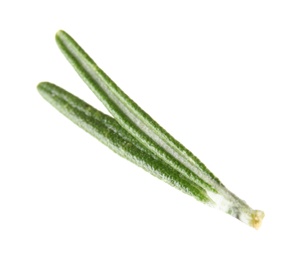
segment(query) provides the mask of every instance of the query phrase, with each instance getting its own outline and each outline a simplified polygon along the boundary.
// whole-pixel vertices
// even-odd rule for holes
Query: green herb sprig
[[[180,143],[175,139],[144,111],[117,86],[95,63],[75,41],[65,31],[59,31],[56,35],[56,40],[59,47],[79,75],[110,112],[114,118],[106,115],[87,104],[83,101],[53,84],[45,82],[39,84],[38,89],[41,95],[63,114],[79,126],[88,132],[121,156],[131,161],[164,181],[204,203],[221,210],[235,217],[245,223],[255,228],[259,227],[264,216],[262,211],[252,209],[242,200],[229,191],[207,168],[202,162]]]

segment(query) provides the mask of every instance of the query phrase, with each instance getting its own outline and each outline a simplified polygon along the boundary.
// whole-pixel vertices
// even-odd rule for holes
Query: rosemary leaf
[[[199,186],[191,182],[156,156],[151,153],[118,124],[116,120],[109,116],[104,114],[70,93],[55,85],[47,82],[43,82],[38,85],[38,92],[52,105],[63,114],[80,127],[92,135],[115,152],[121,156],[136,164],[160,179],[204,203],[212,206],[213,202],[208,196],[205,190]]]

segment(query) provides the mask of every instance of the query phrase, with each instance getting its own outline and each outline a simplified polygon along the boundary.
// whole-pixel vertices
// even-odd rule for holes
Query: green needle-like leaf
[[[213,203],[204,189],[191,182],[175,170],[151,153],[118,124],[116,120],[104,114],[78,98],[61,88],[48,82],[43,82],[38,85],[38,89],[41,95],[58,110],[76,124],[83,129],[95,137],[119,155],[127,159],[141,167],[155,176],[163,180],[169,184],[186,193],[205,203],[211,204]]]
[[[180,161],[187,162],[186,159],[181,156],[164,141],[161,136],[157,134],[164,131],[165,135],[171,140],[175,140],[170,136],[141,109],[125,94],[116,85],[93,61],[69,35],[62,31],[61,31],[56,34],[57,43],[65,55],[82,78],[96,95],[100,99],[120,125],[139,140],[144,145],[159,157],[186,176],[188,178],[200,185],[215,192],[218,192],[202,178],[192,172],[193,171]],[[176,146],[180,145],[178,141]]]

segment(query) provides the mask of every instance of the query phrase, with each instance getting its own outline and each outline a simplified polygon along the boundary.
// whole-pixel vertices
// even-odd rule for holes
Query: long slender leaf
[[[202,178],[196,175],[179,160],[179,154],[176,152],[171,150],[171,147],[162,140],[160,136],[156,135],[149,126],[145,124],[144,116],[147,114],[140,109],[131,99],[118,88],[115,84],[93,61],[69,35],[62,31],[61,31],[56,34],[57,43],[65,55],[82,78],[107,108],[118,122],[129,132],[134,136],[144,145],[158,156],[184,175],[198,184],[214,192],[218,192],[213,187]],[[144,113],[140,117],[137,116],[140,112]],[[146,119],[151,118],[147,116]],[[182,160],[186,160],[183,157]]]
[[[213,205],[212,201],[208,196],[205,190],[199,186],[191,182],[175,170],[151,153],[119,125],[116,120],[111,117],[104,114],[65,90],[53,84],[47,82],[43,82],[38,85],[38,90],[43,97],[58,110],[76,124],[83,129],[92,135],[111,149],[118,154],[136,164],[160,179],[206,204]]]

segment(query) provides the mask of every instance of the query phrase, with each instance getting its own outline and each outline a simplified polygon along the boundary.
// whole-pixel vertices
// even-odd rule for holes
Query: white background
[[[9,1],[2,1],[0,5],[0,111],[1,115],[0,156],[0,259],[253,259],[293,259],[292,247],[293,219],[292,203],[293,107],[293,10],[292,1],[108,1]],[[155,178],[111,151],[60,114],[40,97],[35,86],[41,81],[51,81],[77,95],[104,112],[103,107],[70,66],[56,46],[54,36],[60,28],[73,36],[92,57],[121,88],[165,128],[199,157],[229,188],[253,207],[264,210],[266,214],[262,227],[257,231],[223,213],[206,206]]]

